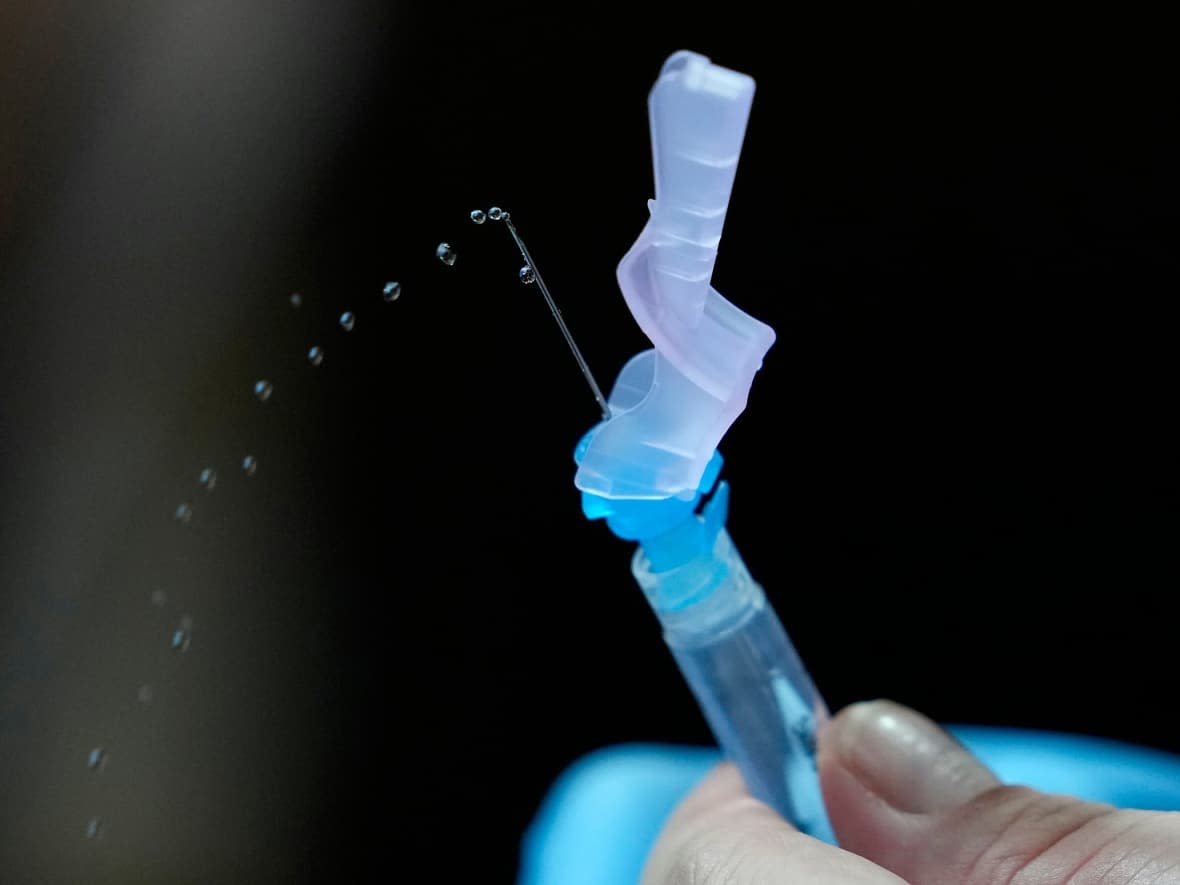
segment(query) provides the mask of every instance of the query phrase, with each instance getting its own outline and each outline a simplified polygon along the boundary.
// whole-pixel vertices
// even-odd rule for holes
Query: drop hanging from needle
[[[492,207],[486,214],[479,210],[474,210],[470,217],[474,223],[483,224],[485,219],[503,223],[513,240],[519,251],[524,263],[519,272],[519,277],[522,283],[536,286],[540,291],[577,363],[580,370],[588,384],[605,420],[610,419],[610,411],[607,402],[586,361],[576,343],[524,242],[512,221],[509,213],[499,207]]]

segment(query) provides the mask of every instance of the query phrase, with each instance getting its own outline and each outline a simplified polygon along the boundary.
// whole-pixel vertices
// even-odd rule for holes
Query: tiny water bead
[[[154,689],[149,685],[141,685],[137,692],[137,700],[144,706],[151,704],[154,699]]]
[[[495,206],[490,208],[487,214],[487,217],[494,221],[498,221],[502,220],[504,213],[500,207]]]
[[[448,266],[454,266],[457,256],[457,254],[449,243],[441,242],[436,248],[435,254],[438,259]]]
[[[200,473],[198,479],[199,484],[209,492],[213,490],[217,481],[217,474],[216,470],[210,467],[205,467]]]
[[[241,468],[243,472],[247,477],[251,477],[256,474],[258,466],[258,462],[256,457],[250,454],[243,457]]]
[[[307,358],[312,366],[319,366],[323,363],[324,355],[323,347],[318,346],[313,346],[308,350]]]
[[[86,839],[91,840],[97,839],[100,835],[102,830],[102,821],[97,817],[89,820],[86,826],[85,833]]]
[[[401,295],[401,286],[399,282],[391,281],[385,284],[382,291],[384,301],[390,302],[396,301]]]
[[[487,215],[482,209],[476,209],[471,211],[470,215],[471,221],[477,224],[483,224],[487,219]]]
[[[301,293],[295,292],[289,296],[289,300],[292,307],[298,309],[302,304],[303,299]]]
[[[160,608],[164,607],[167,601],[167,595],[165,591],[158,589],[152,592],[151,597],[151,602],[154,607]]]
[[[341,328],[345,331],[352,331],[355,325],[355,315],[350,311],[345,311],[340,316],[338,321]]]
[[[273,393],[273,384],[264,378],[255,382],[253,389],[255,395],[261,402],[265,402],[269,400]]]
[[[536,274],[533,268],[529,265],[523,265],[519,271],[519,277],[522,283],[526,284],[531,284],[535,282],[536,278]]]
[[[171,647],[176,651],[184,652],[188,650],[191,640],[191,630],[182,625],[173,632],[171,640]]]
[[[187,524],[191,522],[193,512],[193,508],[187,503],[181,503],[176,508],[173,514],[174,519],[182,524]]]
[[[100,771],[105,765],[107,755],[104,749],[100,747],[96,747],[89,752],[87,758],[87,767],[93,771]]]

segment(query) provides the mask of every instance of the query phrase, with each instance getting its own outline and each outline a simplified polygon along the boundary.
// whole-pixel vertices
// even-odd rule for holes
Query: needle
[[[550,292],[510,217],[509,213],[494,206],[485,216],[493,220],[498,220],[504,223],[519,251],[525,264],[521,271],[522,282],[530,283],[535,282],[542,294],[598,404],[605,421],[611,417],[608,405],[585,359],[576,344]],[[476,219],[478,210],[472,213],[472,220]]]

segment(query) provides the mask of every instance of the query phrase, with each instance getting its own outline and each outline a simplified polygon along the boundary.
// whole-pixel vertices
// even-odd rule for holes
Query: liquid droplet
[[[506,222],[510,220],[510,214],[507,210],[503,210],[501,214],[500,221]]]
[[[527,284],[531,284],[535,282],[536,276],[534,269],[529,265],[525,265],[520,268],[519,277],[522,283]]]
[[[151,704],[154,698],[154,689],[149,685],[143,685],[138,689],[137,696],[138,701],[145,706]]]
[[[307,356],[312,366],[319,366],[323,363],[324,355],[323,349],[319,346],[314,346],[309,349]]]
[[[175,520],[186,525],[191,522],[193,511],[192,506],[187,503],[181,503],[176,508],[173,515]]]
[[[163,608],[167,601],[167,596],[165,591],[157,589],[152,592],[151,597],[151,601],[152,605],[158,608]]]
[[[273,393],[273,385],[268,381],[264,379],[255,382],[254,387],[254,394],[260,401],[265,402],[269,400]]]
[[[102,830],[102,821],[98,818],[93,818],[86,824],[85,837],[89,840],[97,839],[100,835]]]
[[[500,221],[504,214],[502,208],[493,206],[488,211],[488,218],[494,221]]]
[[[350,311],[344,311],[339,318],[339,325],[346,331],[352,331],[355,324],[355,315]]]
[[[401,285],[397,282],[392,281],[386,283],[383,288],[383,299],[387,302],[392,302],[397,300],[401,294]]]
[[[436,256],[441,261],[448,266],[454,266],[457,256],[457,254],[449,243],[443,242],[436,247]]]
[[[251,477],[255,475],[258,467],[258,462],[255,456],[248,454],[242,459],[242,468],[243,472],[247,477]]]
[[[107,755],[105,750],[100,747],[96,747],[89,752],[87,759],[87,767],[93,771],[99,771],[105,766]]]
[[[296,292],[290,295],[289,300],[292,307],[298,309],[302,304],[303,299],[300,293]]]
[[[191,622],[187,623],[183,618],[181,624],[173,633],[170,646],[177,651],[184,652],[188,650],[191,640]]]
[[[471,221],[477,224],[483,224],[487,219],[487,215],[482,209],[476,209],[471,211],[470,215]]]
[[[214,489],[217,481],[217,471],[210,467],[206,467],[200,473],[198,479],[200,485],[210,492]]]

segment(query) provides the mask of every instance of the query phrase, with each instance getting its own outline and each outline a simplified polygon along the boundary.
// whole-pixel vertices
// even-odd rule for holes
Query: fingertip
[[[944,730],[926,716],[892,701],[876,700],[851,705],[836,716],[820,736],[820,750],[830,767],[834,764],[845,770],[870,792],[898,811],[914,814],[927,814],[958,805],[999,784],[995,776]]]

